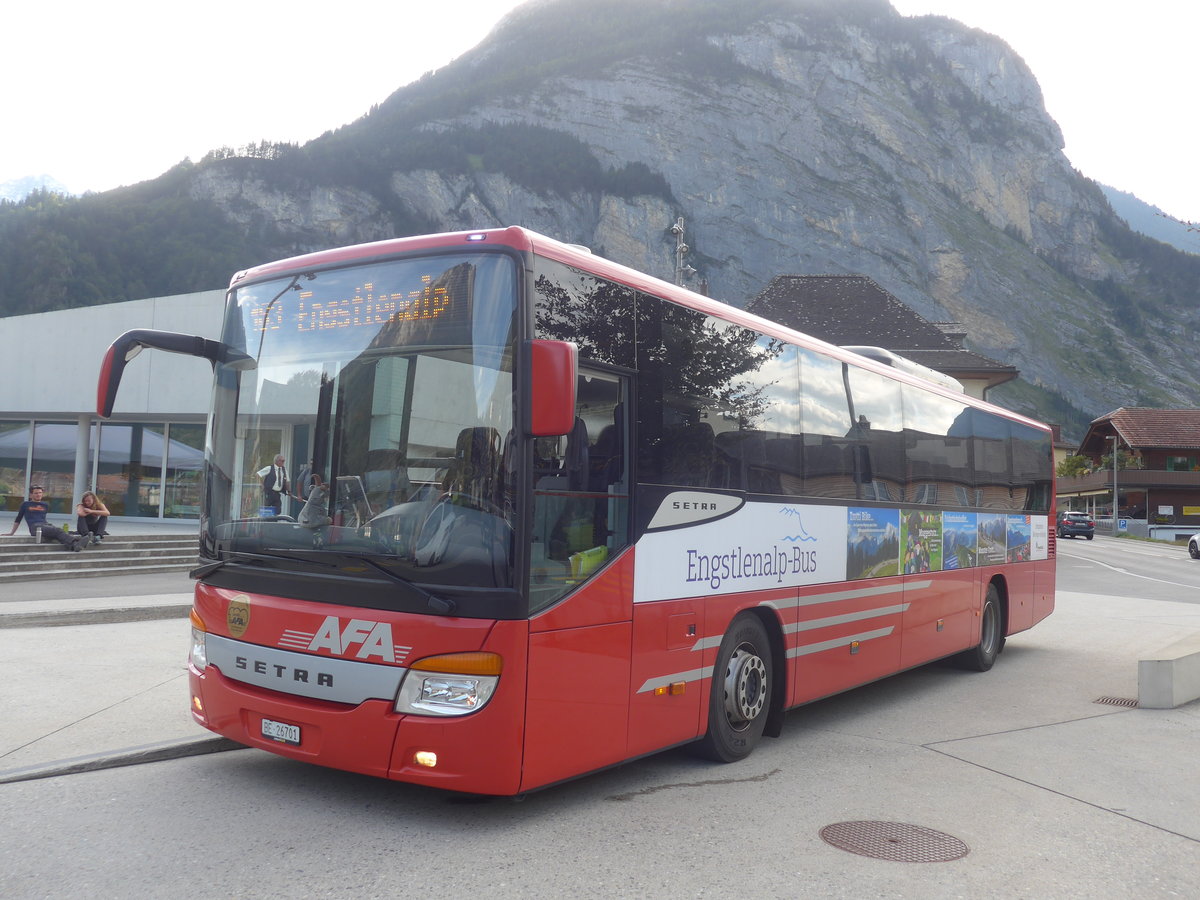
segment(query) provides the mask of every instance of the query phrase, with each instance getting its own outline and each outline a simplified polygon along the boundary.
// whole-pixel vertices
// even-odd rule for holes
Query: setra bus
[[[1009,634],[1027,629],[1053,611],[1054,581],[1052,443],[1048,428],[864,353],[839,348],[518,227],[392,240],[321,252],[260,266],[233,276],[220,340],[156,331],[128,331],[108,349],[98,389],[99,414],[110,415],[124,365],[143,346],[203,357],[214,367],[189,665],[192,717],[202,726],[244,744],[288,757],[384,778],[479,794],[515,795],[684,743],[719,761],[739,761],[766,735],[778,735],[791,708],[932,661],[950,657],[970,669],[990,669]],[[263,475],[283,455],[281,494],[269,503]]]

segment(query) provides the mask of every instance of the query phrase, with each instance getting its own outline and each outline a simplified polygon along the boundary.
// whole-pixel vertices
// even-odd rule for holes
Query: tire
[[[1189,555],[1193,559],[1200,559],[1200,546],[1195,542],[1190,542],[1188,548]]]
[[[775,689],[774,670],[769,637],[763,623],[754,615],[744,614],[734,619],[720,646],[711,684],[707,734],[693,747],[697,755],[720,762],[736,762],[749,756],[762,736],[771,706],[771,693]]]
[[[980,641],[978,645],[953,657],[954,662],[962,668],[982,672],[991,669],[1004,644],[1003,621],[999,592],[994,584],[989,584],[981,613]]]
[[[1087,540],[1093,540],[1094,536],[1093,534],[1090,534],[1086,535]]]

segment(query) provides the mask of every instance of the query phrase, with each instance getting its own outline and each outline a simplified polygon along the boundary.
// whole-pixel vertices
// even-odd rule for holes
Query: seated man
[[[49,511],[49,504],[43,500],[44,488],[40,485],[32,485],[30,489],[30,499],[22,503],[13,526],[8,535],[14,534],[22,520],[25,520],[31,535],[35,535],[40,527],[42,542],[58,541],[66,550],[78,552],[88,545],[89,539],[84,535],[72,535],[66,530],[47,523],[47,515]]]

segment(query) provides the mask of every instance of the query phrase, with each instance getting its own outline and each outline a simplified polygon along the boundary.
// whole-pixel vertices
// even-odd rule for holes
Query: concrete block
[[[1139,661],[1138,676],[1139,708],[1167,709],[1175,708],[1200,697],[1200,632],[1196,632]]]

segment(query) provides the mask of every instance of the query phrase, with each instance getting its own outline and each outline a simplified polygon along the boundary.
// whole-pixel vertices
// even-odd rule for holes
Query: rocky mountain
[[[995,391],[993,399],[1081,432],[1083,423],[1118,406],[1200,406],[1199,259],[1137,234],[1115,215],[1099,186],[1071,168],[1033,74],[1002,40],[941,17],[903,18],[882,0],[536,0],[514,10],[474,52],[398,91],[364,117],[303,147],[264,146],[251,153],[219,152],[134,189],[87,199],[99,215],[112,215],[145,245],[115,246],[112,226],[103,231],[107,255],[122,259],[120,279],[104,263],[71,258],[75,283],[116,300],[129,284],[163,293],[218,286],[235,268],[308,249],[426,231],[522,224],[670,280],[675,269],[673,222],[686,219],[689,263],[714,297],[745,306],[776,274],[866,274],[929,320],[963,322],[971,349],[1020,368],[1022,380]],[[0,268],[7,245],[42,251],[29,237],[40,228],[86,251],[87,213],[0,209]],[[44,261],[53,304],[78,295]],[[174,262],[170,276],[152,268],[166,257]],[[198,283],[207,267],[218,267],[214,282]]]

